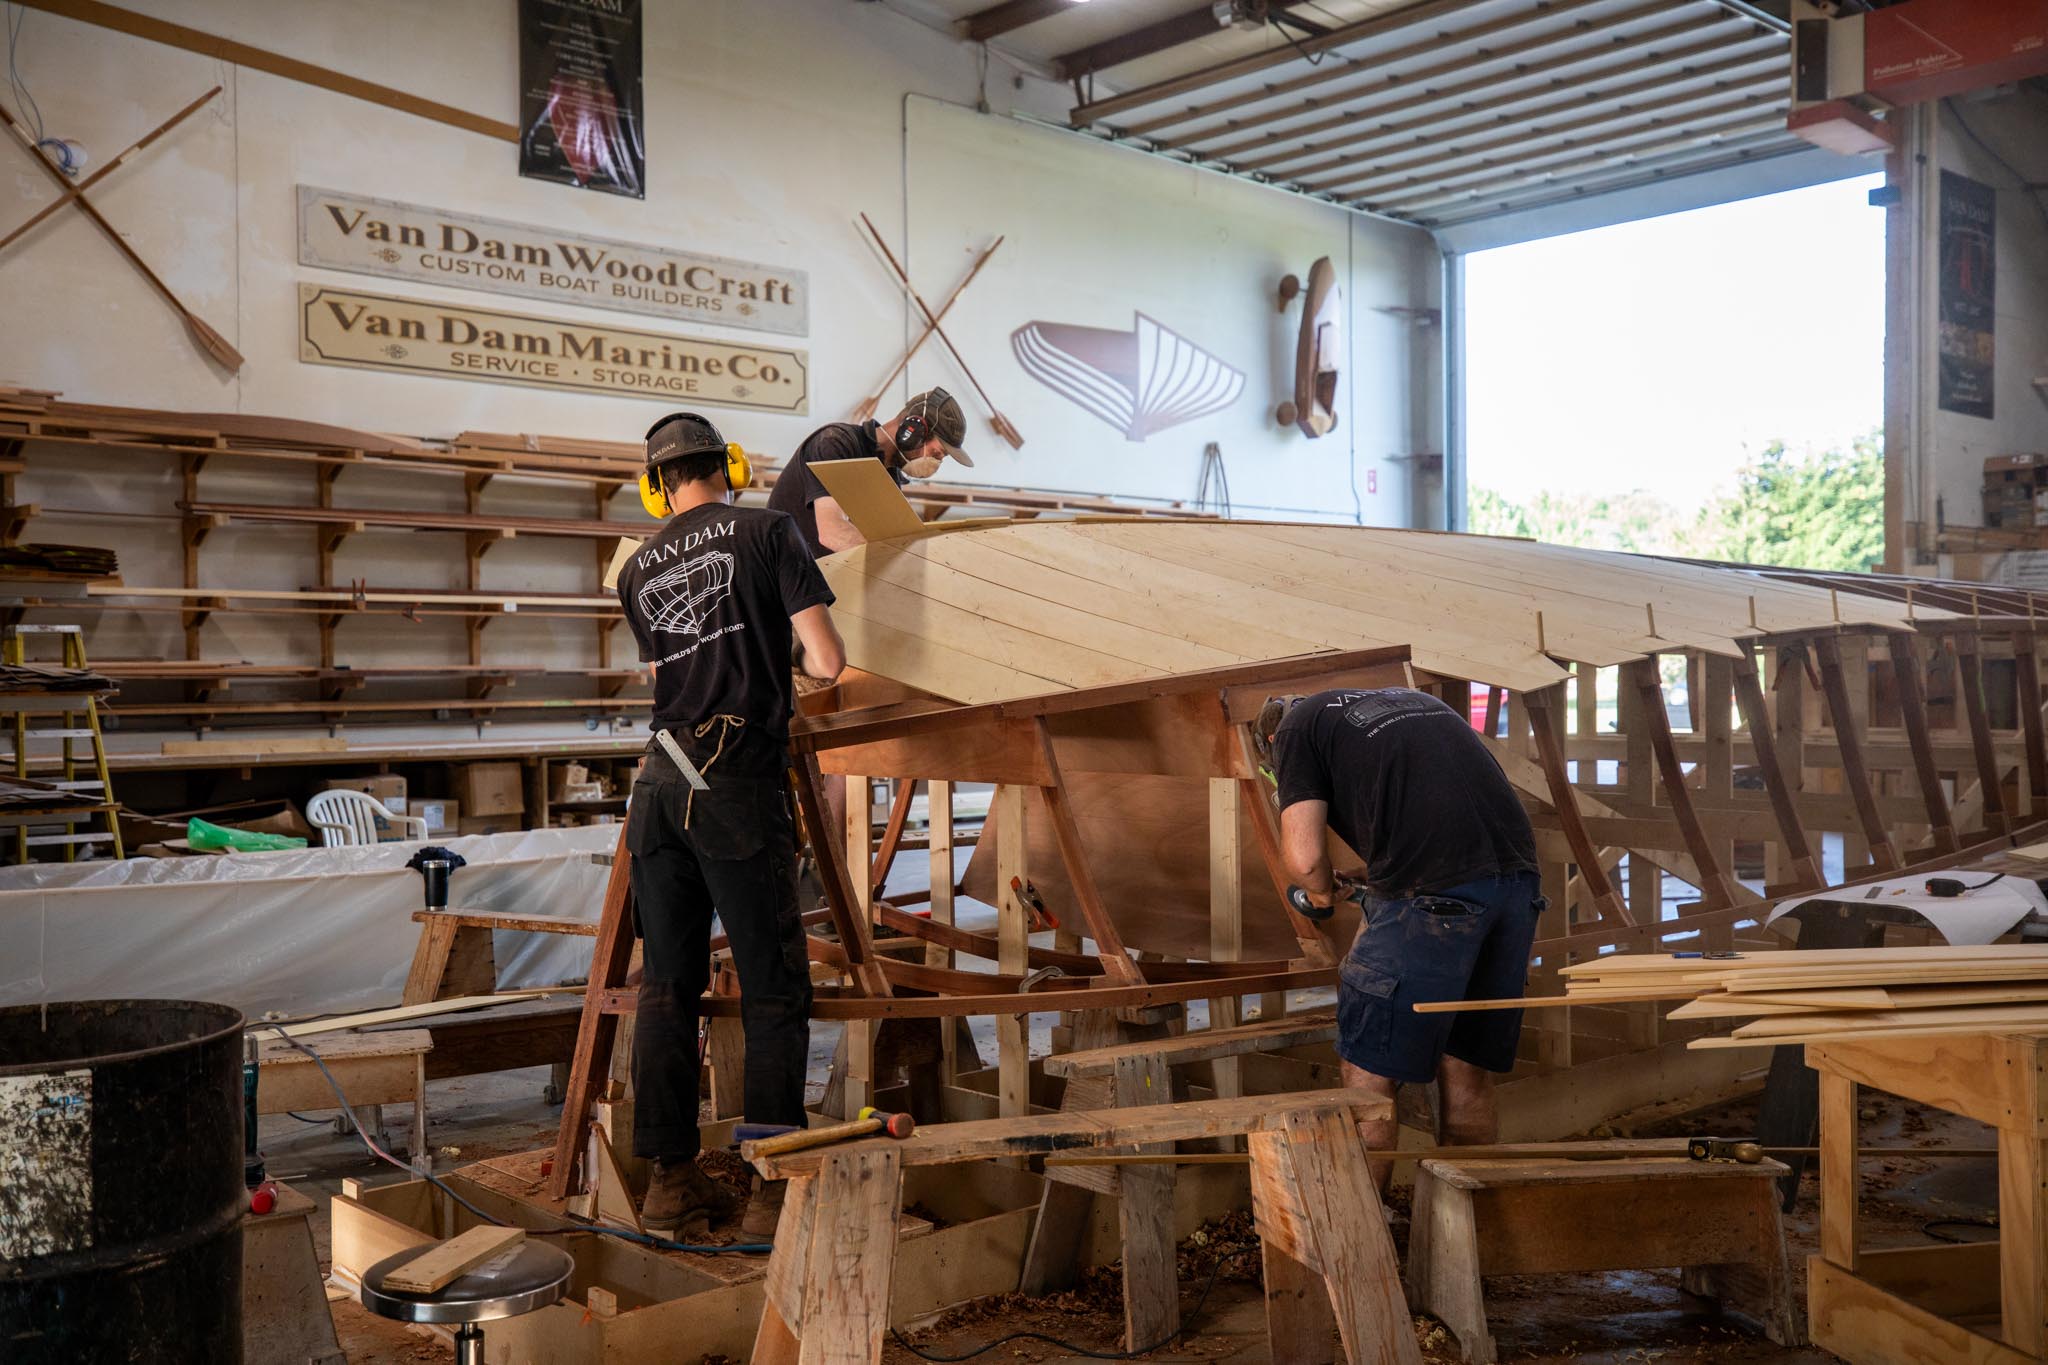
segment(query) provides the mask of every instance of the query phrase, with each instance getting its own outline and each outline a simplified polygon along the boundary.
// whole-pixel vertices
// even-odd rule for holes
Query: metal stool
[[[362,1304],[377,1315],[408,1322],[459,1324],[454,1337],[457,1365],[484,1365],[484,1336],[477,1323],[517,1316],[552,1304],[563,1298],[575,1263],[564,1250],[530,1239],[509,1252],[462,1275],[435,1293],[418,1295],[384,1289],[385,1276],[418,1257],[420,1248],[411,1248],[377,1262],[362,1276]]]

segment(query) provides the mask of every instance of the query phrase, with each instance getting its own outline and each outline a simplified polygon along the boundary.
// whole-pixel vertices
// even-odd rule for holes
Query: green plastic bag
[[[195,850],[208,851],[225,848],[233,851],[248,852],[293,850],[306,847],[308,842],[305,838],[287,836],[223,827],[194,817],[188,820],[187,840]]]

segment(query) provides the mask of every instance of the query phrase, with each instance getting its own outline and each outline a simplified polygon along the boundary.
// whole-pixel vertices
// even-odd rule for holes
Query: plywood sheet
[[[1563,680],[1563,661],[1610,666],[1659,650],[1696,649],[1726,655],[1757,634],[1843,624],[1895,629],[1945,613],[1852,591],[1833,590],[1742,569],[1491,538],[1349,526],[1244,522],[1154,523],[1126,520],[1014,523],[936,535],[916,519],[898,489],[868,472],[854,496],[866,526],[896,533],[822,562],[846,613],[863,623],[848,638],[853,665],[949,699],[974,704],[1330,650],[1406,644],[1421,671],[1528,691]]]
[[[1124,940],[1152,952],[1206,959],[1210,954],[1207,779],[1069,772],[1066,781],[1090,865],[1104,903]],[[1258,850],[1247,813],[1241,811],[1239,832],[1244,960],[1292,959],[1301,951]],[[1042,806],[1033,799],[1026,802],[1027,870],[1031,881],[1063,926],[1079,928],[1079,914]],[[985,827],[962,881],[966,895],[994,903],[996,838],[992,827]],[[1357,908],[1349,902],[1340,907],[1334,934],[1344,944],[1356,932]],[[1333,840],[1333,863],[1356,867],[1359,859]]]

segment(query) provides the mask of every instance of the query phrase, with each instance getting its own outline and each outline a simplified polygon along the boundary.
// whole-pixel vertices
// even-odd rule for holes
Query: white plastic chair
[[[422,840],[428,837],[428,825],[423,818],[397,815],[367,793],[351,789],[329,789],[317,793],[307,804],[307,820],[322,831],[324,846],[370,845],[377,842],[376,822],[380,819],[399,827],[403,838]]]

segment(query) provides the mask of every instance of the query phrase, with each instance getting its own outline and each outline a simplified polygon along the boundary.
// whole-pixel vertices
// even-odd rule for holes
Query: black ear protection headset
[[[659,466],[675,459],[722,450],[725,455],[724,471],[729,489],[737,493],[752,483],[751,463],[740,445],[726,442],[710,421],[694,413],[678,412],[666,415],[651,426],[643,439],[651,440],[656,432],[673,422],[682,422],[685,432],[676,448],[650,453],[649,461],[639,480],[639,492],[643,507],[652,517],[667,517],[672,510],[659,473]]]
[[[899,423],[893,441],[898,454],[908,459],[933,436],[928,409],[934,400],[947,401],[951,398],[943,388],[933,388],[926,393],[917,410],[905,414]]]

